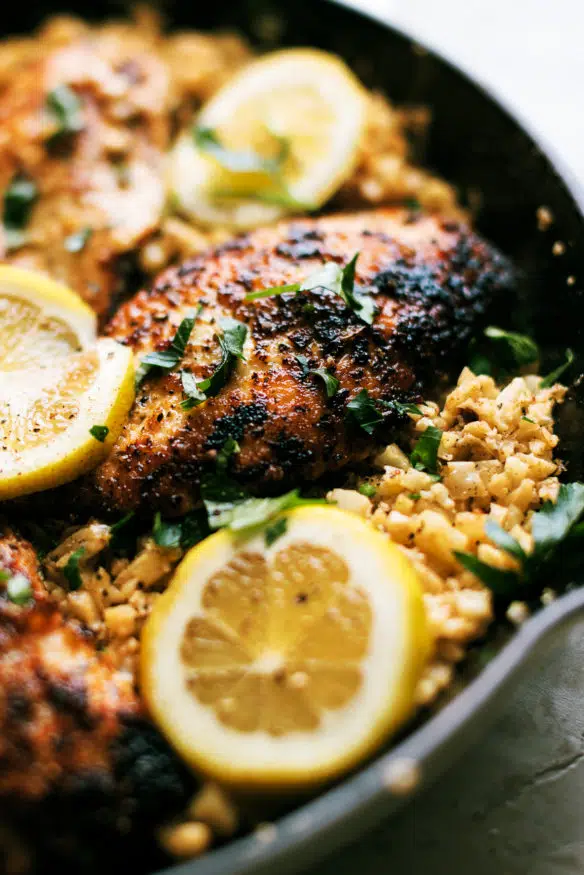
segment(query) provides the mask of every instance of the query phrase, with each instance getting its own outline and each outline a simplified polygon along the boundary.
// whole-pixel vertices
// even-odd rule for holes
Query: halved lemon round
[[[251,167],[239,172],[225,167],[217,151],[199,149],[190,130],[178,138],[169,163],[170,185],[182,210],[204,224],[244,229],[271,222],[286,213],[318,208],[331,197],[353,170],[365,122],[366,106],[364,89],[345,63],[335,55],[312,49],[291,49],[270,53],[249,64],[223,87],[203,108],[197,120],[198,129],[212,132],[214,139],[233,154],[258,156],[271,162],[269,171]]]
[[[38,363],[46,362],[85,348],[96,339],[96,316],[80,297],[68,288],[36,272],[5,265],[0,265],[0,373],[30,367]]]
[[[399,549],[364,520],[332,507],[312,506],[289,511],[273,532],[284,531],[268,546],[264,532],[243,540],[225,531],[213,535],[187,553],[167,590],[157,601],[142,635],[141,680],[143,695],[156,722],[183,758],[193,767],[222,782],[242,788],[286,789],[324,782],[356,764],[401,725],[414,709],[414,690],[429,651],[424,606],[416,574]]]
[[[0,375],[0,501],[60,485],[75,478],[96,465],[108,452],[121,429],[134,397],[132,351],[110,339],[101,339],[85,351],[51,359],[47,357],[42,365],[12,371],[6,376]]]

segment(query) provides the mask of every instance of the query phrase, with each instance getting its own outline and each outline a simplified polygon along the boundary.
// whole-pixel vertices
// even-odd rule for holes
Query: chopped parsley
[[[85,547],[80,547],[71,554],[63,570],[63,573],[68,585],[70,591],[77,591],[82,585],[82,579],[79,567],[79,561],[85,553]]]
[[[348,307],[363,321],[368,324],[372,324],[378,309],[372,297],[366,292],[355,287],[355,270],[359,253],[356,253],[346,266],[342,267],[334,262],[328,262],[320,269],[310,275],[302,282],[267,288],[248,293],[245,298],[246,301],[253,301],[262,298],[288,293],[298,294],[303,291],[310,291],[320,288],[325,289],[340,296]]]
[[[500,379],[518,372],[523,367],[533,364],[539,360],[540,352],[538,345],[529,336],[504,330],[495,326],[490,326],[485,329],[483,338],[471,343],[469,367],[476,374],[487,374]]]
[[[102,425],[93,425],[89,431],[92,437],[98,441],[104,444],[106,438],[109,433],[109,427]]]
[[[376,488],[373,484],[365,482],[361,484],[358,488],[359,493],[369,498],[371,498],[375,496],[377,492]]]
[[[491,540],[518,562],[519,570],[505,570],[496,568],[480,560],[472,554],[456,552],[455,556],[463,566],[474,574],[500,598],[509,601],[533,591],[539,582],[545,583],[549,576],[550,565],[557,557],[562,547],[562,566],[569,559],[564,548],[572,539],[578,543],[576,562],[579,567],[581,560],[580,540],[584,535],[584,527],[580,521],[584,513],[584,483],[561,484],[556,503],[547,502],[532,517],[533,550],[528,555],[516,539],[492,520],[485,525],[485,532]]]
[[[231,150],[223,145],[216,131],[212,128],[196,126],[193,129],[193,139],[198,150],[211,157],[225,169],[234,173],[262,173],[272,176],[277,176],[280,172],[290,153],[290,144],[288,138],[274,135],[279,145],[278,153],[273,157],[266,158],[251,150]]]
[[[347,405],[347,416],[369,435],[373,434],[377,425],[383,422],[383,417],[376,408],[374,403],[366,389],[362,389]]]
[[[30,580],[24,574],[18,573],[7,578],[6,593],[8,600],[15,604],[22,606],[30,602],[33,596]]]
[[[153,541],[159,546],[165,548],[175,548],[180,546],[182,535],[182,523],[174,521],[163,521],[159,511],[155,514],[152,532]]]
[[[243,350],[247,336],[247,325],[229,317],[225,317],[219,322],[223,332],[218,336],[218,341],[222,354],[220,362],[211,376],[201,381],[197,382],[191,373],[181,372],[181,381],[186,397],[181,403],[182,409],[189,410],[197,406],[208,398],[215,396],[226,384],[238,359],[244,360]]]
[[[532,419],[524,415],[520,418],[522,418],[522,420],[527,422],[531,424],[535,424],[535,421]]]
[[[73,254],[81,252],[85,247],[93,232],[93,229],[89,227],[85,227],[65,238],[64,243],[64,248],[69,252]]]
[[[412,492],[414,493],[409,493],[408,497],[412,500],[415,501],[419,500],[421,497],[421,493],[417,492]]]
[[[264,534],[264,538],[266,546],[269,547],[286,532],[288,522],[286,517],[283,516],[278,518],[275,522],[267,526]]]
[[[237,532],[255,529],[273,522],[283,511],[301,506],[328,503],[321,499],[306,499],[301,497],[297,489],[278,497],[270,498],[262,498],[250,497],[242,487],[228,476],[226,469],[228,460],[234,453],[239,451],[239,446],[233,438],[229,438],[218,453],[216,469],[203,476],[201,484],[201,495],[207,512],[209,525],[212,530],[225,527]]]
[[[33,206],[38,196],[38,191],[34,181],[18,173],[12,179],[4,194],[3,211],[3,225],[6,247],[8,251],[17,249],[26,243],[26,229]]]
[[[303,378],[312,375],[319,377],[323,381],[327,397],[330,398],[336,394],[340,386],[340,382],[327,368],[310,369],[308,358],[302,355],[297,355],[296,359],[301,368]]]
[[[396,400],[389,401],[379,400],[380,405],[393,410],[402,415],[417,415],[419,416],[423,415],[421,410],[416,404],[410,403],[403,403]]]
[[[428,473],[439,478],[438,465],[438,454],[443,432],[434,426],[430,424],[422,434],[416,443],[410,456],[410,461],[414,468]]]
[[[160,373],[168,373],[179,363],[184,355],[188,341],[197,318],[202,308],[200,305],[198,310],[187,316],[182,320],[168,349],[161,351],[154,351],[145,355],[141,360],[136,372],[135,381],[137,387],[153,369]]]
[[[565,362],[541,380],[540,387],[543,388],[549,388],[559,381],[560,377],[564,374],[564,372],[570,368],[575,359],[575,355],[571,349],[567,349],[565,354],[566,358]]]
[[[135,511],[130,511],[119,520],[110,526],[110,536],[111,540],[115,539],[119,536],[120,532],[124,530],[128,525],[135,517]]]
[[[79,96],[66,84],[55,87],[46,97],[46,108],[55,124],[55,130],[49,139],[49,143],[53,143],[66,136],[78,133],[85,127],[82,112],[83,106]]]

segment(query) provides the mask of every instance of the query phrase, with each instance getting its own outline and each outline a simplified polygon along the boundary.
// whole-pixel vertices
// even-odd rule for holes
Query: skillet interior
[[[424,104],[432,107],[434,120],[421,160],[458,186],[463,200],[474,202],[478,191],[481,204],[477,217],[478,229],[511,255],[524,273],[521,300],[509,303],[499,322],[532,333],[542,345],[546,357],[544,373],[566,347],[584,351],[584,220],[575,199],[550,162],[517,123],[473,83],[433,55],[414,48],[401,34],[325,0],[295,0],[294,4],[267,0],[226,0],[205,6],[174,0],[163,5],[171,26],[211,28],[236,25],[255,42],[268,48],[281,44],[320,46],[343,55],[367,85],[385,89],[395,102]],[[380,787],[379,769],[374,765],[353,780],[287,819],[276,841],[266,845],[253,838],[237,842],[200,860],[172,870],[183,875],[221,875],[249,872],[297,871],[303,857],[314,860],[318,854],[355,836],[380,815],[373,810]],[[44,16],[59,11],[70,11],[91,19],[123,13],[128,6],[121,2],[71,0],[57,4],[46,2],[12,7],[3,12],[4,33],[25,31],[35,27]],[[584,429],[584,412],[575,392],[573,402],[566,406],[563,418],[563,452],[571,479],[583,478],[581,440]],[[522,659],[529,642],[512,643],[480,679],[485,697]],[[423,756],[435,721],[427,721],[421,730],[396,749],[395,754]],[[440,772],[444,758],[439,744],[424,761],[427,774]],[[537,230],[536,210],[544,204],[556,219],[546,231]],[[535,641],[548,623],[562,620],[564,608],[559,605],[530,634]],[[501,626],[495,629],[489,646],[491,655],[502,649],[509,637]],[[474,732],[484,717],[478,710],[480,695],[475,696]],[[475,673],[472,666],[460,680],[459,689],[468,686]],[[566,244],[565,254],[555,257],[551,250],[556,240]],[[577,607],[582,597],[576,592],[567,607]],[[399,807],[395,798],[390,805],[374,807],[388,811]],[[455,704],[438,716],[445,718]],[[568,276],[577,280],[568,286]]]

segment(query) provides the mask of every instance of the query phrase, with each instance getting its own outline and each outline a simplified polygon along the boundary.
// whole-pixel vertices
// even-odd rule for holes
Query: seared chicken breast
[[[102,852],[111,854],[112,843],[136,830],[142,845],[152,852],[153,844],[148,840],[153,825],[172,815],[185,801],[193,782],[156,731],[148,724],[129,675],[114,668],[106,653],[98,652],[91,635],[64,617],[48,596],[38,570],[38,559],[32,546],[7,527],[0,525],[0,708],[0,870],[11,872],[9,859],[16,847],[35,847],[41,856],[34,871],[56,871],[52,866],[70,860],[74,871],[103,871],[100,847],[108,837]],[[19,575],[30,583],[30,599],[18,605],[7,598],[7,580]]]
[[[106,330],[110,336],[133,348],[138,360],[153,350],[168,350],[182,320],[200,310],[182,358],[170,373],[153,368],[140,385],[131,415],[109,458],[92,474],[91,493],[109,511],[122,511],[151,506],[179,514],[196,503],[201,476],[230,436],[238,442],[241,451],[231,458],[231,474],[253,490],[281,491],[288,485],[312,480],[366,457],[405,418],[391,402],[417,401],[456,361],[492,298],[513,282],[507,262],[497,251],[463,225],[402,209],[386,210],[295,221],[255,232],[163,274],[154,285],[124,304]],[[301,282],[328,262],[346,265],[357,252],[356,287],[368,294],[377,311],[370,325],[339,294],[324,287],[246,301],[249,292]],[[219,341],[224,317],[236,319],[248,328],[243,360],[238,362],[218,393],[189,410],[183,408],[185,372],[199,382],[214,375],[223,356]],[[347,407],[364,388],[378,408],[380,423],[365,431]],[[338,390],[329,396],[317,369],[326,369],[338,382]]]
[[[32,52],[17,44],[11,66],[5,57],[6,70],[0,70],[0,190],[3,194],[3,226],[0,232],[0,258],[25,267],[41,270],[73,287],[101,316],[107,311],[114,295],[123,287],[124,256],[132,252],[148,234],[157,228],[165,203],[162,154],[169,144],[170,90],[167,67],[144,32],[129,28],[90,30],[79,25],[77,35],[71,24],[61,45],[58,39],[34,40]]]

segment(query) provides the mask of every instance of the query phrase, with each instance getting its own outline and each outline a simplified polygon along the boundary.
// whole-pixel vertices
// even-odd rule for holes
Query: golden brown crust
[[[11,574],[22,574],[30,580],[33,597],[28,605],[16,605],[7,600],[5,589],[0,595],[0,797],[15,795],[19,800],[41,798],[51,790],[89,775],[112,774],[112,744],[121,735],[125,721],[140,714],[141,709],[128,677],[115,670],[105,654],[98,653],[93,642],[77,627],[65,620],[48,598],[38,571],[38,562],[34,549],[7,527],[0,528],[0,568]]]
[[[150,42],[139,32],[91,31],[82,28],[62,44],[35,42],[35,52],[16,51],[11,75],[2,81],[0,116],[0,191],[5,192],[16,175],[32,180],[39,194],[26,229],[26,245],[11,251],[6,238],[0,240],[0,258],[25,267],[41,270],[73,287],[100,315],[106,312],[121,285],[122,256],[133,251],[143,238],[157,227],[164,207],[163,154],[169,139],[169,73]],[[81,103],[81,131],[55,138],[55,123],[47,104],[48,94],[65,85]],[[65,242],[68,237],[91,228],[91,233],[81,251],[69,252]]]
[[[223,391],[189,413],[179,406],[183,396],[178,369],[167,375],[150,375],[141,387],[128,422],[110,457],[92,477],[93,489],[106,509],[125,510],[151,504],[169,511],[182,512],[196,501],[201,474],[229,435],[237,439],[242,450],[233,461],[233,473],[252,488],[282,490],[285,485],[314,479],[364,457],[401,418],[394,410],[384,408],[384,425],[371,437],[347,420],[347,403],[364,387],[375,400],[416,400],[464,347],[493,294],[511,283],[507,261],[465,227],[398,208],[296,221],[258,231],[163,274],[150,290],[143,291],[121,308],[106,331],[141,354],[167,348],[183,318],[200,303],[203,308],[180,366],[202,380],[213,372],[221,355],[216,335],[220,318],[228,315],[246,323],[249,333],[245,362],[237,367]],[[247,291],[298,282],[330,260],[345,264],[359,251],[357,282],[374,296],[379,312],[372,326],[364,324],[336,294],[322,289],[245,303]],[[304,377],[296,355],[306,355],[312,368],[328,368],[340,382],[339,392],[329,399],[319,378]]]

